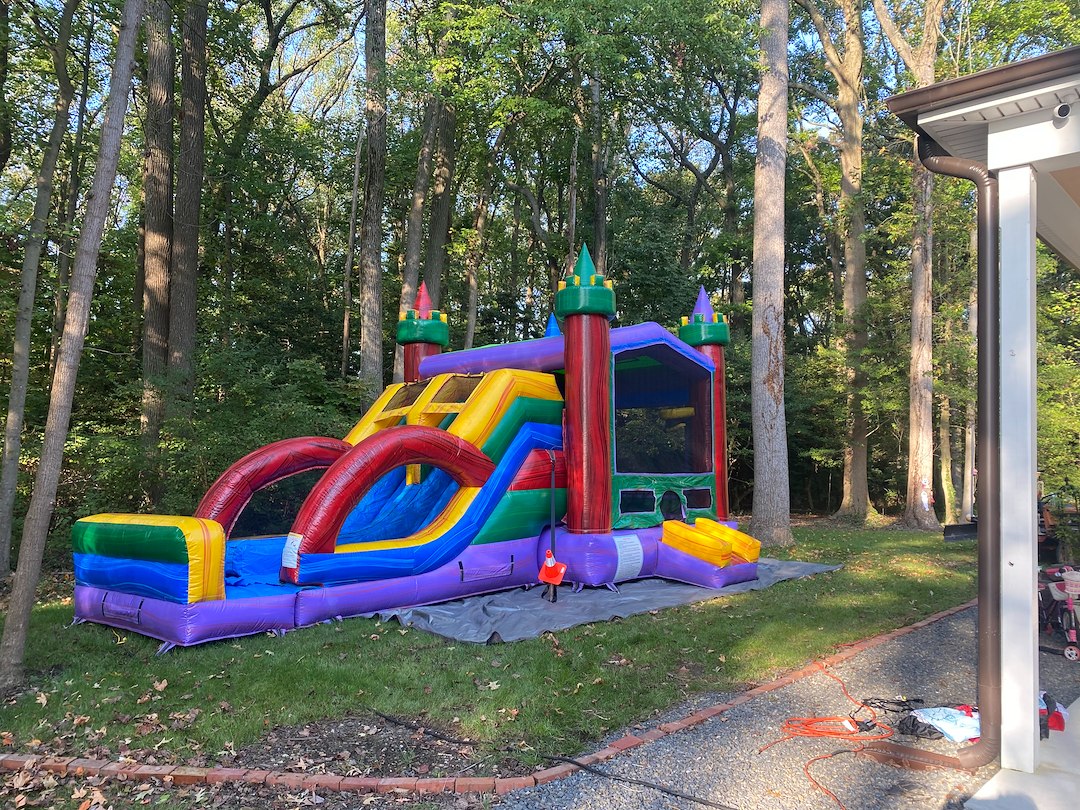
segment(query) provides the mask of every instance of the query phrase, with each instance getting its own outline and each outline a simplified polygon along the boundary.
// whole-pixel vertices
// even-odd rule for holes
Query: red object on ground
[[[544,563],[541,567],[538,577],[539,581],[546,584],[556,586],[561,584],[567,568],[567,564],[557,562],[552,552],[549,548],[545,553],[545,559]]]
[[[338,534],[349,512],[381,477],[395,468],[411,464],[429,464],[446,472],[462,487],[479,487],[488,479],[495,467],[490,458],[472,444],[446,431],[426,426],[406,425],[385,429],[360,442],[337,460],[317,483],[302,505],[289,534],[302,536],[298,554],[333,552]],[[298,568],[281,567],[282,581],[298,584]]]
[[[570,314],[565,319],[565,406],[564,445],[568,482],[566,526],[569,532],[607,534],[612,530],[612,463],[610,437],[610,393],[611,363],[610,332],[607,316],[594,314]]]
[[[351,445],[339,439],[322,437],[299,437],[276,442],[253,451],[230,466],[211,486],[200,502],[194,514],[198,518],[215,520],[222,525],[225,537],[229,537],[237,519],[255,492],[293,475],[311,470],[328,468],[350,449]]]

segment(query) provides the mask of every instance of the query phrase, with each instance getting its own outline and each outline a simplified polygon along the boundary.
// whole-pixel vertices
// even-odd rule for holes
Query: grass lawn
[[[77,755],[151,748],[209,762],[253,742],[271,728],[375,710],[421,721],[477,741],[479,750],[516,747],[524,764],[539,762],[538,753],[576,754],[613,731],[672,706],[694,692],[735,691],[834,651],[837,646],[901,626],[975,597],[975,543],[944,544],[940,535],[889,530],[862,531],[821,523],[796,529],[797,546],[772,555],[845,566],[842,570],[753,592],[602,624],[587,625],[534,640],[494,646],[458,644],[395,625],[360,618],[301,630],[280,638],[264,635],[182,649],[156,658],[157,641],[92,624],[64,629],[73,616],[70,598],[44,603],[35,610],[27,658],[30,689],[0,708],[0,750]]]

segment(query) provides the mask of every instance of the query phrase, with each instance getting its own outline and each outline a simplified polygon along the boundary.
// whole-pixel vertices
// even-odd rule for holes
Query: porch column
[[[1028,165],[999,170],[1001,293],[1001,487],[999,492],[1001,513],[1001,574],[1002,724],[1001,767],[1032,773],[1037,766],[1038,733],[1037,708],[1039,681],[1037,634],[1036,402],[1035,259],[1036,219],[1036,179],[1033,169]]]

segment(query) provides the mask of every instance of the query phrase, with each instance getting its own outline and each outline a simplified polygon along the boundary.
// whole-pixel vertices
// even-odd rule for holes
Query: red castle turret
[[[438,354],[449,344],[449,332],[445,313],[432,309],[432,303],[425,284],[421,283],[414,307],[401,315],[397,327],[397,342],[404,347],[404,382],[416,382],[419,378],[419,364],[427,356]]]
[[[565,412],[563,441],[568,479],[566,527],[572,533],[608,534],[612,528],[611,378],[610,320],[615,316],[615,296],[611,283],[596,272],[587,248],[583,246],[573,270],[560,285],[555,297],[555,313],[564,322]]]
[[[702,418],[692,422],[692,447],[697,456],[694,460],[695,469],[706,469],[709,465],[708,454],[712,454],[712,466],[716,481],[716,512],[719,520],[726,520],[729,516],[726,435],[725,363],[724,346],[730,342],[730,330],[726,319],[715,314],[705,290],[701,286],[692,316],[683,318],[679,333],[679,338],[712,360],[715,367],[711,390],[704,384],[694,392],[694,406],[697,413],[703,415],[708,413],[711,398],[712,425],[707,425]]]

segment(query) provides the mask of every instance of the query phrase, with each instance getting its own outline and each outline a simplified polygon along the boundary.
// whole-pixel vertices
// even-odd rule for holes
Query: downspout
[[[918,155],[924,166],[932,172],[972,181],[977,186],[977,290],[979,314],[977,329],[977,453],[979,484],[976,500],[978,513],[978,703],[980,715],[980,738],[977,743],[960,751],[956,758],[964,769],[974,769],[992,761],[1000,753],[1001,733],[1001,651],[1000,586],[1001,580],[1000,457],[1000,321],[998,232],[999,224],[997,180],[985,164],[948,155],[942,147],[930,138],[919,135]]]
[[[977,699],[980,715],[980,741],[960,751],[957,756],[946,756],[886,741],[869,743],[858,753],[880,762],[918,769],[941,767],[972,771],[994,760],[1000,752],[1001,737],[1000,562],[1000,465],[999,454],[1000,426],[1000,323],[998,230],[999,226],[997,180],[984,164],[948,155],[940,145],[928,137],[918,135],[918,157],[926,168],[935,173],[970,180],[977,186],[977,288],[979,315],[977,338],[978,349],[977,372],[978,379],[977,446],[979,481],[977,496],[978,526],[978,626]]]

